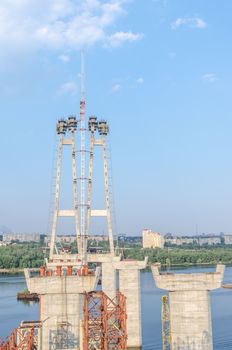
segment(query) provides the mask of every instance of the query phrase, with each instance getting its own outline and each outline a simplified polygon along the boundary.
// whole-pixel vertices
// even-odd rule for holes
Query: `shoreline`
[[[183,267],[200,266],[198,267],[207,266],[214,266],[218,264],[219,262],[206,262],[204,263],[191,263],[173,264],[162,264],[161,267],[167,269],[167,268],[178,267]],[[20,268],[2,269],[1,267],[0,271],[0,275],[9,274],[14,274],[23,273],[24,271],[24,269]],[[231,262],[225,263],[221,262],[219,263],[223,264],[227,266],[231,266],[232,264]],[[153,262],[155,263],[149,263],[146,269],[151,267],[151,265],[156,263],[158,262]]]
[[[10,268],[12,269],[0,269],[0,274],[14,274],[23,273],[24,269],[14,268]]]
[[[222,264],[227,266],[231,266],[232,264],[231,262],[226,263],[222,262],[206,262],[204,263],[188,263],[174,264],[168,265],[170,264],[164,264],[161,266],[170,267],[176,267],[180,266],[184,267],[191,266],[214,266],[218,264]],[[150,266],[154,263],[150,264],[148,265]]]

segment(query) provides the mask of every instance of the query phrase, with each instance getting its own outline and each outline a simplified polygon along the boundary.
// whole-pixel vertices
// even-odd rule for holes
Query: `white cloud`
[[[135,81],[139,84],[143,84],[144,82],[144,78],[141,77],[139,78]]]
[[[129,77],[124,77],[126,78],[119,78],[115,79],[110,91],[113,93],[115,93],[121,91],[121,90],[134,89],[139,88],[137,87],[143,84],[144,84],[144,78],[142,77],[138,77],[137,79]]]
[[[112,92],[119,92],[117,91],[121,90],[122,87],[121,84],[114,84],[111,89]]]
[[[197,17],[193,17],[191,18],[177,18],[176,21],[171,24],[171,28],[174,29],[176,29],[182,26],[186,26],[192,28],[203,29],[207,27],[207,23],[201,18]]]
[[[212,83],[216,82],[218,79],[215,73],[208,73],[202,76],[202,80],[205,82]]]
[[[67,63],[70,62],[70,56],[63,54],[64,55],[60,55],[59,58],[63,63]]]
[[[71,81],[64,83],[59,89],[58,93],[59,95],[63,95],[68,94],[68,95],[75,96],[77,94],[78,88],[77,83],[73,81]]]
[[[22,49],[35,48],[66,49],[79,49],[99,42],[106,45],[109,41],[114,46],[118,46],[124,42],[128,42],[138,40],[142,35],[131,32],[122,32],[110,33],[110,28],[118,18],[126,13],[125,8],[126,0],[106,0],[104,1],[96,0],[18,0],[0,0],[0,41],[1,49],[11,48]]]
[[[142,39],[143,38],[143,34],[141,33],[125,32],[119,31],[121,32],[117,32],[112,35],[108,37],[108,45],[112,47],[117,47],[121,45],[126,42],[134,42]]]

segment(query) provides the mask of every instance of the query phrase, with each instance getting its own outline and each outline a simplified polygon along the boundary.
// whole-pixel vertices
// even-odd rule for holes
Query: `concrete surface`
[[[127,348],[133,350],[141,349],[142,345],[141,318],[141,297],[140,274],[140,270],[145,268],[147,265],[147,257],[144,261],[126,260],[115,263],[114,264],[115,269],[119,270],[119,288],[121,293],[125,295],[126,299],[127,325],[127,331],[128,337],[127,344]]]
[[[26,268],[25,274],[28,290],[32,293],[36,293],[40,294],[40,320],[42,323],[42,350],[49,350],[57,349],[62,350],[78,350],[80,347],[80,323],[83,318],[83,308],[84,292],[89,292],[95,290],[100,274],[100,269],[99,267],[94,275],[82,276],[58,276],[34,277],[30,275],[30,271]]]
[[[159,268],[160,268],[159,264],[154,264],[152,267],[153,276],[157,287],[169,291],[170,313],[170,322],[172,345],[172,350],[193,350],[197,349],[206,350],[213,350],[212,335],[211,308],[209,291],[221,287],[223,281],[225,265],[217,265],[216,273],[170,274],[160,274]]]

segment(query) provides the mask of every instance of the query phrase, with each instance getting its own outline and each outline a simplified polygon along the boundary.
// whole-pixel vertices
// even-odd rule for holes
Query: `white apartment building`
[[[143,236],[143,248],[164,248],[165,239],[164,238],[161,234],[157,232],[153,232],[153,231],[148,229],[144,229],[142,234]]]

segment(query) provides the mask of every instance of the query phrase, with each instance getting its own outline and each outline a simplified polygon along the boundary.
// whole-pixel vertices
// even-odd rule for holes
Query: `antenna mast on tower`
[[[85,88],[84,83],[85,79],[84,60],[84,55],[82,50],[81,55],[81,89],[80,112],[80,131],[81,147],[80,149],[81,157],[81,201],[80,226],[81,252],[79,252],[81,256],[81,260],[85,265],[87,261],[86,252],[87,247],[86,246],[86,234],[85,215],[86,211],[85,204],[85,130],[86,132],[85,123]]]

